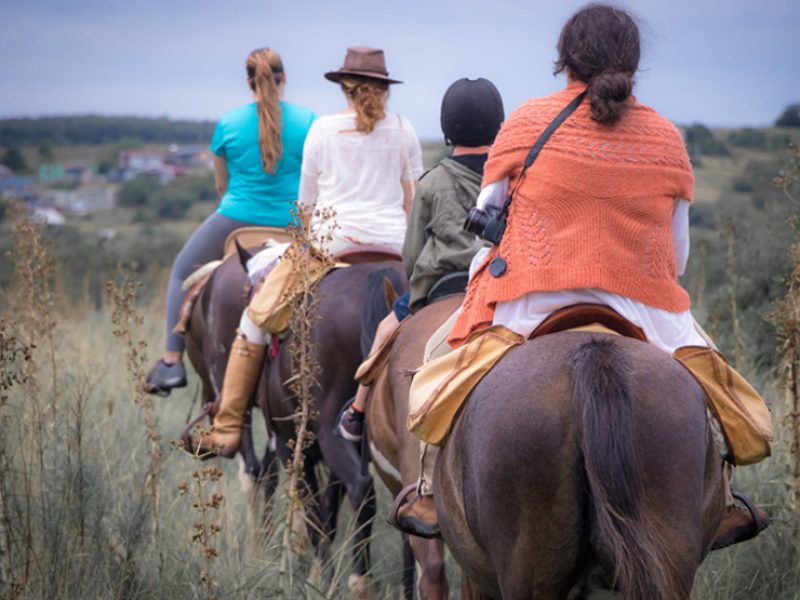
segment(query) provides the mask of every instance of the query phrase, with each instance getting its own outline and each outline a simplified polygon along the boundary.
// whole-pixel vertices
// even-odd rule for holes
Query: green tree
[[[0,162],[2,164],[16,172],[24,172],[28,170],[24,156],[17,148],[11,147],[12,148],[7,148]]]
[[[695,156],[699,154],[707,156],[730,156],[730,152],[724,141],[717,139],[709,128],[702,124],[696,123],[686,128],[686,142],[690,155]]]
[[[767,146],[767,137],[765,132],[751,128],[744,128],[730,134],[728,138],[728,143],[736,146],[752,148],[765,149]]]
[[[150,179],[145,177],[136,177],[123,185],[119,192],[118,198],[120,205],[128,207],[143,207],[148,205],[152,196],[158,187],[157,184]]]
[[[800,127],[800,104],[794,104],[789,106],[788,106],[776,121],[775,125],[779,127]]]
[[[38,145],[37,150],[38,155],[40,164],[51,163],[55,160],[54,159],[52,145],[49,141],[44,141]]]

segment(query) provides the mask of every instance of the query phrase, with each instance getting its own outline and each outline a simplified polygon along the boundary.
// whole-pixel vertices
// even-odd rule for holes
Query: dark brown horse
[[[203,404],[207,404],[215,401],[221,390],[230,349],[234,339],[241,315],[248,302],[247,276],[238,256],[233,255],[226,258],[220,266],[214,271],[193,307],[188,329],[185,336],[187,356],[201,380]],[[274,454],[268,446],[263,457],[257,458],[253,446],[252,437],[249,427],[251,417],[248,413],[246,432],[242,439],[243,470],[254,479],[263,479],[269,493],[276,482],[277,468]]]
[[[711,545],[724,505],[720,455],[707,425],[704,395],[691,376],[666,353],[637,340],[587,332],[565,332],[540,337],[509,352],[475,389],[460,413],[436,465],[435,494],[443,536],[455,557],[483,593],[493,598],[582,598],[599,580],[605,588],[613,585],[629,600],[689,599],[696,571]]]
[[[313,334],[321,370],[315,390],[315,405],[318,415],[310,427],[316,441],[306,453],[304,480],[308,488],[312,511],[309,535],[323,561],[335,534],[336,519],[341,498],[347,496],[356,515],[354,572],[362,577],[369,569],[368,543],[375,506],[372,480],[366,468],[366,462],[355,445],[332,434],[337,416],[346,401],[354,395],[356,386],[353,376],[363,358],[361,350],[362,318],[371,275],[379,275],[380,284],[371,286],[383,290],[383,278],[389,269],[393,274],[393,284],[402,289],[405,285],[405,275],[400,261],[364,262],[328,273],[318,285],[319,319]],[[187,339],[187,351],[203,382],[205,401],[213,400],[222,385],[227,357],[241,313],[246,305],[246,276],[242,264],[249,256],[242,254],[228,259],[215,271],[195,306]],[[280,346],[277,356],[268,361],[256,395],[256,402],[267,418],[269,432],[277,437],[275,446],[278,457],[284,462],[289,459],[288,441],[294,438],[294,425],[290,417],[297,409],[295,399],[284,384],[291,376],[291,362],[286,339]],[[263,460],[256,459],[249,430],[242,435],[242,451],[246,472],[257,478],[266,474],[274,475],[276,467],[269,449]],[[321,461],[330,469],[331,477],[322,490],[318,484],[315,469]],[[267,477],[268,486],[274,485],[275,477]],[[389,311],[383,302],[383,310],[382,317]]]
[[[429,337],[453,312],[461,304],[463,294],[447,297],[424,308],[407,319],[392,346],[387,369],[391,394],[370,397],[367,412],[367,429],[373,463],[382,480],[392,494],[396,496],[402,488],[417,481],[420,473],[420,440],[407,430],[408,398],[412,371],[422,364],[425,346]],[[444,599],[448,598],[448,586],[444,568],[444,544],[439,540],[428,540],[408,535],[416,564],[417,590],[420,598],[424,600]]]
[[[371,525],[375,512],[375,500],[372,479],[367,469],[367,457],[362,456],[357,446],[333,434],[338,415],[347,400],[353,397],[357,386],[353,376],[364,357],[361,350],[362,322],[368,288],[384,289],[383,277],[391,270],[393,282],[401,288],[405,287],[405,274],[400,261],[359,263],[331,272],[321,281],[317,289],[319,302],[319,320],[312,331],[321,369],[315,395],[315,406],[319,414],[310,426],[316,442],[306,453],[306,483],[316,486],[312,468],[321,461],[332,471],[330,481],[317,501],[322,509],[321,535],[312,535],[312,539],[323,553],[335,534],[336,517],[341,496],[347,497],[356,516],[354,539],[356,552],[354,569],[357,575],[364,576],[369,568],[368,540],[371,534]],[[289,453],[287,443],[294,435],[294,424],[289,418],[296,410],[296,401],[284,383],[292,374],[288,343],[283,343],[277,358],[270,363],[267,394],[259,397],[259,403],[268,415],[277,439],[278,453],[282,460],[288,460]],[[389,312],[384,300],[382,314]]]

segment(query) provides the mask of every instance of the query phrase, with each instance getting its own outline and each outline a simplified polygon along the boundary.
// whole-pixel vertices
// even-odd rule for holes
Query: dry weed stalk
[[[38,517],[35,506],[38,501],[47,497],[46,483],[48,474],[45,458],[45,449],[53,438],[56,421],[58,390],[58,371],[56,361],[55,310],[57,303],[53,288],[55,262],[44,235],[44,224],[34,222],[23,212],[19,212],[14,223],[12,248],[8,254],[14,266],[14,273],[9,301],[9,315],[12,320],[14,335],[27,350],[28,360],[18,363],[22,380],[20,402],[14,406],[6,402],[5,419],[11,419],[11,411],[17,416],[7,431],[18,439],[14,454],[23,468],[16,473],[20,477],[13,482],[15,495],[23,498],[21,539],[10,539],[17,556],[24,556],[21,573],[17,573],[14,589],[24,590],[30,581],[34,571],[42,576],[41,568],[35,547],[36,541],[34,532]],[[43,392],[41,366],[46,360],[50,366],[50,384],[47,398]]]
[[[781,172],[773,181],[776,187],[782,190],[789,200],[796,204],[800,204],[800,200],[796,197],[797,189],[795,188],[800,187],[800,147],[792,142],[789,142],[788,146],[790,153],[790,162],[786,169]]]
[[[111,316],[114,336],[123,341],[126,351],[126,366],[133,385],[134,402],[141,408],[145,425],[148,445],[148,474],[145,486],[149,493],[151,510],[154,547],[159,548],[159,490],[158,483],[164,459],[154,406],[153,396],[147,393],[144,386],[147,364],[146,341],[137,338],[137,328],[143,324],[143,316],[134,308],[142,283],[133,279],[133,273],[129,270],[120,268],[120,284],[113,280],[107,282],[107,295],[112,307]]]
[[[727,245],[726,266],[726,273],[729,283],[729,303],[735,347],[735,352],[734,357],[736,370],[741,372],[744,366],[744,356],[740,320],[738,314],[737,292],[738,284],[738,275],[736,271],[735,256],[735,231],[732,223],[728,223],[725,227],[725,237]]]
[[[790,501],[790,507],[796,514],[800,513],[800,241],[791,247],[790,252],[793,269],[787,279],[787,290],[783,297],[775,303],[770,319],[776,328],[783,357],[781,364],[786,392],[786,415],[785,420],[790,436],[790,451],[792,470],[792,497]],[[793,186],[800,185],[800,147],[790,143],[792,154],[792,164],[788,170],[775,179],[775,185],[783,190],[792,201],[796,202],[790,191]],[[790,225],[797,231],[800,226],[800,215],[796,214],[790,220]],[[795,519],[795,536],[800,540],[800,520]]]
[[[800,512],[800,341],[800,242],[792,246],[791,252],[794,268],[788,279],[788,288],[786,293],[775,305],[771,318],[778,332],[783,358],[781,366],[783,370],[786,391],[787,413],[785,418],[790,434],[790,452],[793,458],[793,485],[794,495],[791,506],[795,512]],[[800,527],[797,532],[800,536]]]
[[[296,216],[299,223],[310,223],[312,215],[319,221],[328,225],[326,233],[312,233],[309,228],[301,225],[292,229],[293,242],[282,260],[291,260],[298,275],[292,293],[293,312],[289,328],[292,334],[289,344],[292,366],[292,377],[286,382],[296,399],[297,410],[293,416],[295,424],[295,437],[289,444],[293,456],[287,468],[288,486],[286,491],[288,504],[284,525],[280,574],[288,577],[288,589],[292,589],[292,569],[291,558],[295,544],[293,523],[297,515],[304,515],[302,485],[305,457],[305,451],[314,443],[314,435],[308,424],[316,416],[314,404],[314,390],[317,385],[320,369],[317,359],[317,347],[313,339],[313,329],[319,319],[318,310],[319,302],[316,289],[319,279],[333,264],[332,256],[318,249],[327,246],[336,227],[334,212],[328,209],[319,210],[313,213],[311,209],[299,208]]]
[[[33,222],[25,213],[18,215],[14,225],[12,248],[9,254],[14,266],[11,300],[11,311],[17,328],[26,345],[32,349],[44,346],[50,363],[50,404],[46,415],[41,405],[39,382],[36,369],[30,369],[27,380],[27,399],[33,401],[30,409],[40,411],[36,418],[46,416],[51,423],[56,413],[55,401],[58,397],[56,356],[57,352],[55,330],[56,326],[55,311],[57,297],[53,288],[55,261],[49,246],[43,234],[45,224]]]
[[[5,319],[0,318],[0,595],[11,597],[14,584],[12,579],[13,571],[11,552],[9,545],[10,517],[5,499],[6,491],[10,489],[8,480],[9,466],[6,459],[7,454],[5,429],[11,424],[4,408],[8,398],[8,393],[16,386],[24,386],[27,381],[27,375],[30,371],[28,364],[31,360],[31,349],[22,342],[13,332]]]
[[[221,530],[218,517],[218,512],[225,497],[217,491],[208,491],[209,486],[216,487],[223,474],[216,466],[207,466],[192,473],[193,485],[181,480],[178,486],[179,493],[186,496],[193,487],[195,500],[192,505],[198,515],[198,520],[193,525],[192,542],[202,547],[204,565],[200,577],[206,600],[214,600],[212,568],[213,561],[218,555],[217,549],[212,545],[213,539]]]
[[[700,260],[695,289],[692,298],[696,307],[701,308],[704,306],[705,291],[707,283],[708,246],[708,242],[706,240],[702,240],[699,245]]]

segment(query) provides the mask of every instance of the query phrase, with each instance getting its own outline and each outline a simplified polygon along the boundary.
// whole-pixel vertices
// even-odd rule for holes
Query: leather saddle
[[[562,308],[554,312],[537,327],[531,335],[530,339],[549,334],[556,333],[597,324],[625,337],[629,337],[646,342],[647,340],[643,330],[626,319],[609,307],[601,304],[582,303]]]
[[[333,256],[338,261],[352,265],[372,262],[395,261],[401,261],[402,257],[393,249],[389,247],[381,245],[369,245],[365,244],[348,248]]]
[[[450,273],[440,278],[431,288],[427,296],[427,305],[439,300],[457,294],[461,294],[465,292],[469,281],[469,275],[468,271],[461,271]]]

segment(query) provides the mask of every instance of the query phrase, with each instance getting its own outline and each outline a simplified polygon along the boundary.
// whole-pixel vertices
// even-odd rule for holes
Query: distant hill
[[[33,145],[48,142],[55,145],[94,144],[116,143],[133,140],[143,143],[180,143],[189,144],[198,143],[205,144],[210,141],[215,123],[211,121],[174,120],[163,118],[89,116],[74,116],[4,119],[0,119],[0,147],[9,147]]]

